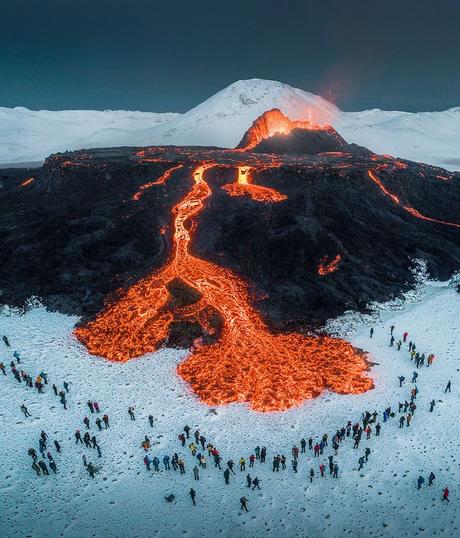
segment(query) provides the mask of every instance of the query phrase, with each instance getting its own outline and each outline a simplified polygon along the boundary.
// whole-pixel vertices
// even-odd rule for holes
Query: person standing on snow
[[[189,492],[189,494],[192,500],[193,505],[196,506],[195,497],[196,497],[196,493],[194,489],[192,487]]]
[[[198,481],[199,479],[199,470],[197,466],[195,464],[195,467],[193,469],[194,479]]]
[[[451,390],[451,381],[449,380],[447,384],[446,388],[444,392],[445,393],[449,392],[450,394]]]
[[[443,490],[443,494],[442,501],[446,501],[449,502],[449,498],[450,492],[448,488],[447,487]]]
[[[372,340],[374,332],[374,328],[371,327],[370,332],[370,337]]]
[[[428,486],[434,485],[433,484],[434,479],[435,481],[435,476],[433,472],[431,472],[428,478],[429,480]]]
[[[417,489],[420,490],[422,486],[422,485],[425,481],[425,479],[420,475],[417,480]]]
[[[20,408],[26,418],[31,416],[31,415],[28,410],[24,403],[23,402]]]
[[[241,509],[246,511],[247,513],[248,511],[247,505],[248,499],[244,496],[240,498],[241,508]]]
[[[428,411],[433,412],[433,410],[436,404],[434,398],[430,403],[430,410]]]

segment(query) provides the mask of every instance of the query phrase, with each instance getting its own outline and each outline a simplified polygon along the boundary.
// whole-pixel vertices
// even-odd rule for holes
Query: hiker
[[[422,486],[425,481],[425,480],[420,474],[417,480],[417,489],[420,490]]]
[[[87,405],[91,413],[94,413],[94,409],[93,402],[89,400],[88,399]]]
[[[28,451],[28,455],[31,456],[34,462],[37,460],[37,454],[34,448],[30,448]]]
[[[392,335],[390,339],[390,347],[393,347],[395,339],[396,338]]]
[[[159,467],[160,461],[158,457],[156,456],[152,459],[152,463],[155,472],[159,472],[160,471]]]
[[[58,390],[55,384],[53,384],[52,387],[53,391],[56,397],[57,395],[58,397]]]
[[[433,412],[433,410],[436,404],[434,398],[430,403],[430,410],[428,411]]]
[[[95,421],[96,425],[97,426],[99,431],[102,431],[102,423],[100,419],[99,420],[99,416]]]
[[[314,475],[315,474],[313,469],[310,469],[309,476],[311,484],[312,483]]]
[[[196,504],[195,500],[196,494],[195,490],[192,487],[189,492],[189,494],[192,500],[193,505],[195,506]]]
[[[418,375],[419,374],[415,371],[414,370],[411,382],[414,383],[416,382]]]
[[[390,329],[390,333],[392,336],[395,328],[395,327],[394,325],[391,325]]]
[[[233,469],[234,465],[234,464],[233,460],[229,460],[227,463],[228,468],[232,474],[236,474]]]
[[[293,459],[291,463],[294,473],[297,473],[298,472],[297,468],[298,470],[298,463],[297,459]]]
[[[364,458],[365,457],[361,456],[358,461],[359,464],[358,471],[362,469],[364,464]]]
[[[244,458],[242,456],[239,461],[240,469],[241,472],[245,471],[245,465],[246,463]]]
[[[241,508],[241,509],[246,511],[247,513],[248,511],[247,505],[248,499],[244,496],[240,498]]]
[[[153,416],[151,415],[149,415],[148,418],[149,423],[152,428],[153,426]]]
[[[325,466],[324,464],[320,464],[319,467],[321,477],[324,477],[325,475]]]
[[[338,474],[339,468],[337,463],[335,463],[333,469],[333,476],[334,478],[338,478]]]
[[[178,466],[179,466],[180,474],[185,474],[185,466],[184,461],[181,457],[177,462]]]
[[[87,466],[86,468],[91,478],[95,478],[94,472],[95,474],[95,469],[92,463],[90,461]]]
[[[60,396],[60,402],[63,406],[65,410],[67,409],[66,402],[65,394],[62,390],[59,394]]]
[[[433,472],[431,472],[428,478],[429,482],[428,484],[429,486],[433,485],[433,482],[435,478],[435,476]]]
[[[56,473],[57,475],[57,466],[54,460],[55,459],[51,460],[49,464],[51,469],[55,475]]]
[[[249,468],[254,467],[255,459],[256,461],[256,456],[253,454],[251,454],[249,458]]]
[[[450,492],[448,488],[447,487],[443,490],[443,494],[442,501],[446,501],[449,502],[449,498]]]
[[[224,476],[225,484],[229,485],[227,484],[229,484],[229,480],[230,472],[228,468],[226,469],[225,470],[223,474]]]
[[[185,431],[187,439],[189,438],[190,427],[187,425],[185,426],[184,426],[183,430]]]
[[[54,440],[54,444],[57,452],[60,453],[61,451],[61,446],[57,440]]]
[[[163,458],[163,462],[165,470],[170,470],[170,457],[167,455],[166,454]]]
[[[41,460],[41,461],[38,462],[38,465],[42,471],[44,475],[49,475],[49,472],[45,462]]]
[[[64,388],[67,393],[69,392],[69,383],[65,381],[63,383]]]
[[[28,410],[24,403],[23,402],[20,408],[26,418],[31,416],[31,415]]]
[[[85,416],[83,420],[83,422],[88,430],[89,428],[90,430],[90,422],[88,418],[88,417]]]
[[[374,328],[371,327],[370,332],[370,337],[372,340],[374,332]]]
[[[260,480],[256,477],[255,477],[252,482],[253,485],[252,490],[256,490],[254,489],[256,488],[260,490],[261,489],[259,485],[260,484]]]
[[[7,376],[5,369],[4,363],[2,362],[0,362],[0,369],[6,377],[6,374]]]
[[[109,418],[107,414],[104,414],[102,418],[105,425],[106,429],[110,426],[109,422]]]
[[[31,465],[34,471],[36,472],[37,476],[40,476],[41,473],[40,468],[36,463],[37,462],[33,461],[32,465]]]
[[[368,458],[371,452],[371,449],[368,447],[366,447],[364,455],[365,460],[366,464],[368,462]]]
[[[400,376],[398,377],[399,383],[399,387],[403,387],[402,386],[405,380],[405,377],[404,376]]]
[[[8,339],[6,335],[2,335],[4,336],[2,338],[6,346],[6,347],[10,347],[10,344]]]
[[[79,430],[76,430],[75,435],[76,440],[76,444],[78,444],[78,442],[82,443],[83,445],[83,439],[82,441],[81,435]]]
[[[376,436],[379,436],[380,434],[381,427],[380,423],[377,423],[376,427],[375,428],[376,432]]]
[[[444,393],[451,392],[451,381],[449,380],[445,389]]]
[[[96,413],[99,413],[100,412],[100,408],[98,402],[93,402],[93,407]]]
[[[305,453],[306,452],[305,448],[306,450],[306,440],[303,438],[302,438],[300,443],[301,445],[301,453]]]
[[[250,474],[248,473],[246,477],[247,487],[251,487],[252,485],[252,480]]]
[[[407,341],[408,333],[406,330],[403,334],[403,342],[405,343]]]
[[[261,463],[264,463],[266,458],[266,448],[264,445],[261,449],[260,455],[260,459]]]
[[[195,467],[193,469],[194,478],[195,480],[199,480],[199,470],[197,466],[195,464]]]
[[[133,406],[129,406],[128,411],[129,417],[130,415],[131,420],[135,420],[134,409],[134,407]]]

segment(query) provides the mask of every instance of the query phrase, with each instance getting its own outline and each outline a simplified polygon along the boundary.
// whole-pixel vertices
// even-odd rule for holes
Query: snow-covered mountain
[[[309,120],[319,124],[331,123],[347,141],[363,145],[374,151],[441,166],[454,170],[460,168],[460,107],[438,112],[413,113],[373,109],[359,112],[343,112],[321,97],[276,81],[251,79],[237,81],[184,114],[162,114],[120,111],[69,111],[55,112],[0,108],[0,163],[42,160],[52,152],[105,146],[166,144],[183,145],[211,145],[223,147],[235,147],[251,123],[266,110],[278,108],[292,120]]]
[[[156,126],[164,122],[172,120],[177,114],[162,114],[142,112],[120,111],[71,110],[63,111],[33,111],[22,107],[10,108],[0,107],[0,163],[40,161],[52,153],[68,150],[99,146],[115,146],[124,144],[130,138],[130,133],[148,127]]]

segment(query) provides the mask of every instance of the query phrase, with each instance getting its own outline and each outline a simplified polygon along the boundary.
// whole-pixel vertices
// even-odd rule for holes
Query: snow
[[[375,336],[369,340],[369,323],[355,323],[351,342],[369,351],[375,388],[362,396],[326,394],[288,412],[263,414],[249,411],[246,406],[237,404],[219,408],[214,415],[207,406],[200,404],[174,371],[185,352],[167,349],[121,365],[90,356],[72,336],[72,329],[77,319],[36,307],[23,314],[5,308],[0,316],[0,334],[8,334],[13,348],[2,348],[1,358],[8,366],[15,348],[20,352],[24,369],[35,376],[43,369],[57,385],[71,380],[68,410],[63,410],[48,384],[43,395],[16,382],[7,367],[8,376],[0,374],[1,398],[0,425],[0,459],[2,463],[0,536],[128,537],[167,536],[300,536],[335,537],[339,535],[396,537],[403,536],[458,536],[460,525],[458,462],[458,403],[460,335],[459,317],[460,295],[445,283],[428,284],[398,311],[382,308],[374,324]],[[381,437],[362,441],[358,450],[353,450],[349,439],[342,444],[336,459],[340,467],[338,480],[319,477],[318,464],[327,462],[330,446],[318,461],[309,453],[300,456],[297,476],[290,467],[290,448],[311,435],[316,440],[326,431],[330,439],[337,428],[359,419],[362,411],[377,409],[381,423],[383,409],[409,397],[410,382],[400,389],[396,378],[403,374],[408,381],[414,368],[406,349],[389,348],[389,325],[394,324],[397,338],[406,329],[420,351],[437,355],[433,366],[419,369],[417,408],[412,425],[399,430],[397,417],[382,425]],[[220,449],[224,463],[229,459],[248,458],[256,445],[268,446],[267,464],[257,463],[251,474],[261,479],[261,491],[252,491],[245,487],[245,473],[236,472],[226,487],[221,472],[208,460],[208,469],[200,471],[201,481],[193,482],[192,457],[187,447],[183,450],[187,473],[145,471],[140,443],[147,433],[154,444],[151,452],[159,457],[181,450],[176,436],[186,423],[199,430]],[[38,450],[38,436],[42,429],[63,445],[62,455],[54,455],[60,472],[58,476],[36,477],[26,450],[33,445]],[[83,416],[91,418],[91,434],[96,433],[103,455],[99,460],[94,451],[76,446],[73,435],[77,427],[84,431]],[[95,399],[110,416],[111,428],[98,433],[85,401]],[[284,453],[288,459],[288,469],[277,474],[270,470],[274,453]],[[94,480],[89,478],[80,460],[83,453],[100,468]],[[431,470],[436,474],[435,485],[416,491],[416,479],[421,473],[426,479]],[[358,459],[367,445],[373,450],[363,471],[357,472]],[[242,494],[249,498],[249,514],[243,514],[238,507]],[[440,502],[443,487],[451,488],[451,504]],[[18,407],[24,401],[33,416],[25,420]],[[197,492],[197,507],[193,507],[187,493],[192,486]],[[135,405],[136,421],[129,420],[127,406]],[[345,317],[341,322],[343,335],[351,331]],[[450,378],[453,393],[444,395],[444,388]],[[311,466],[316,471],[312,485],[307,478]],[[149,427],[147,419],[149,412],[155,417],[154,428]],[[433,414],[427,410],[433,397],[437,402]],[[164,495],[175,494],[174,503],[166,503]]]
[[[123,145],[129,141],[132,132],[147,127],[158,125],[175,117],[172,113],[161,114],[146,112],[120,111],[71,110],[63,111],[32,111],[23,107],[9,108],[0,107],[0,163],[28,162],[41,161],[52,153],[85,148]]]
[[[53,152],[94,147],[164,145],[210,145],[224,147],[235,147],[253,121],[266,110],[278,108],[293,120],[310,120],[318,124],[331,123],[347,141],[363,145],[376,152],[435,165],[452,170],[460,169],[460,107],[438,112],[413,113],[373,109],[357,112],[344,112],[321,97],[280,82],[258,79],[237,81],[184,114],[162,114],[121,111],[64,111],[60,112],[32,111],[22,108],[0,108],[0,163],[24,162],[42,160]]]

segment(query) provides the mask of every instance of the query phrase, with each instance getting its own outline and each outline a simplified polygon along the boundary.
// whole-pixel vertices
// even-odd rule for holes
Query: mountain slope
[[[184,114],[161,114],[120,111],[69,111],[55,112],[0,108],[0,163],[42,160],[51,153],[67,150],[128,145],[210,145],[224,147],[235,147],[253,121],[267,110],[278,108],[292,120],[307,120],[322,125],[329,123],[348,141],[367,147],[376,152],[427,163],[453,170],[460,169],[460,107],[438,112],[410,113],[397,111],[367,110],[359,112],[342,112],[337,107],[318,96],[276,81],[252,79],[237,81]]]

